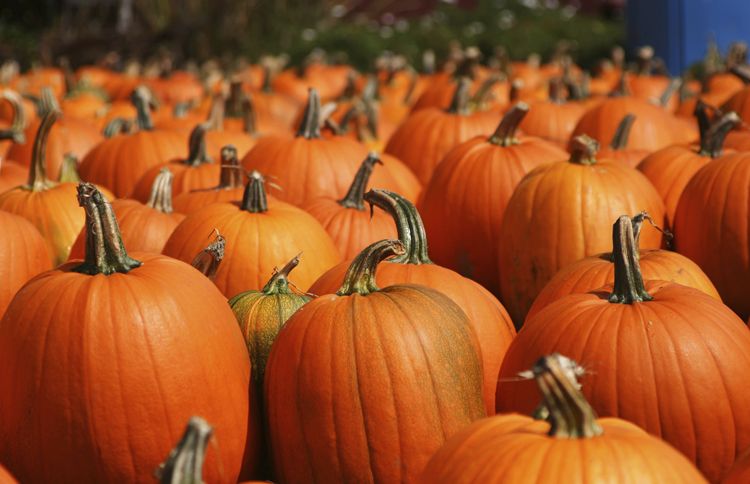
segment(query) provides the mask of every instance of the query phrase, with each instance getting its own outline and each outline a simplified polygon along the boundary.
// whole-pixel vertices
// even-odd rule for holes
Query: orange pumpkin
[[[4,158],[12,144],[17,143],[26,143],[25,131],[26,125],[26,115],[21,97],[13,91],[8,89],[5,89],[0,92],[0,105],[8,105],[12,111],[12,115],[9,122],[0,120],[0,161]]]
[[[376,266],[384,258],[405,254],[401,242],[385,240],[371,245],[354,260],[338,292],[313,299],[287,321],[273,345],[266,369],[266,405],[275,474],[281,482],[412,482],[418,477],[429,458],[451,435],[485,414],[481,393],[482,373],[476,338],[463,311],[445,295],[433,289],[416,285],[395,285],[380,289],[375,283]],[[310,434],[319,437],[311,441]]]
[[[242,199],[245,187],[243,183],[243,170],[240,164],[235,147],[230,145],[224,147],[221,152],[221,161],[218,184],[208,189],[188,191],[174,197],[173,206],[176,211],[188,215],[212,203],[238,201]]]
[[[445,294],[461,307],[468,316],[472,327],[478,336],[483,366],[484,383],[483,392],[486,410],[491,414],[494,410],[494,385],[505,351],[515,334],[511,320],[502,305],[485,289],[477,283],[431,261],[428,252],[427,240],[419,213],[409,201],[394,193],[381,190],[372,190],[365,195],[365,200],[388,212],[395,221],[399,239],[406,248],[406,253],[379,267],[378,272],[378,282],[382,285],[405,284],[417,284],[433,288]],[[309,291],[314,294],[327,294],[335,291],[347,270],[348,262],[344,262],[329,270],[312,285]]]
[[[634,168],[651,152],[647,150],[628,148],[628,143],[631,129],[636,119],[635,115],[629,114],[623,117],[609,145],[602,148],[599,152],[600,157],[618,161],[629,167]]]
[[[644,209],[660,224],[664,218],[663,202],[648,180],[641,173],[618,162],[596,159],[597,143],[587,136],[576,137],[573,152],[569,161],[546,164],[531,171],[519,184],[508,203],[503,220],[497,245],[501,299],[519,328],[535,298],[547,283],[559,270],[584,257],[607,251],[611,246],[610,233],[600,230],[622,213],[636,213]],[[655,231],[643,233],[642,241],[644,248],[660,248],[662,234]]]
[[[710,481],[717,482],[733,463],[738,453],[750,445],[750,414],[744,411],[750,403],[750,392],[744,378],[735,370],[750,365],[750,332],[742,321],[718,300],[696,289],[663,281],[643,281],[639,266],[631,219],[622,215],[614,226],[615,283],[584,294],[573,294],[560,298],[527,320],[508,351],[500,373],[497,398],[497,412],[529,412],[536,406],[538,398],[532,385],[510,381],[521,371],[528,369],[539,356],[556,352],[567,355],[592,372],[582,390],[599,415],[622,418],[665,440],[694,462]]]
[[[582,394],[570,372],[576,372],[575,363],[557,353],[540,358],[534,365],[532,371],[542,398],[542,404],[550,416],[546,419],[536,419],[516,414],[505,415],[479,420],[452,437],[431,459],[420,479],[423,484],[436,483],[468,484],[477,482],[519,484],[559,483],[580,484],[592,482],[628,483],[632,482],[657,484],[665,482],[706,483],[705,479],[685,457],[668,445],[627,421],[614,418],[598,418],[594,410]]]
[[[523,119],[520,125],[521,130],[528,135],[538,137],[564,148],[577,124],[587,109],[583,104],[573,101],[566,101],[563,95],[563,82],[560,78],[549,80],[549,99],[545,101],[539,101],[532,103],[529,112]]]
[[[475,280],[494,293],[498,293],[497,254],[496,245],[505,208],[513,192],[523,176],[537,166],[565,158],[565,152],[551,143],[532,136],[517,136],[516,131],[519,123],[530,110],[526,103],[518,103],[507,113],[491,136],[477,136],[460,144],[450,151],[436,169],[426,189],[420,206],[430,240],[431,253],[436,262]]]
[[[730,470],[730,472],[721,480],[722,484],[742,484],[750,481],[750,449],[747,449],[737,460]]]
[[[186,264],[161,255],[141,253],[134,260],[125,251],[111,207],[92,184],[79,184],[78,196],[87,218],[87,248],[85,260],[72,262],[37,276],[17,293],[0,324],[0,435],[0,458],[22,482],[97,482],[148,481],[159,462],[178,438],[183,424],[192,414],[204,415],[214,423],[221,450],[207,465],[206,480],[236,482],[249,434],[258,434],[258,429],[248,429],[250,366],[242,336],[227,302],[212,283]],[[57,303],[40,305],[40,297]]]
[[[164,248],[163,254],[188,262],[192,261],[195,256],[204,246],[204,238],[216,229],[225,237],[229,249],[216,274],[214,282],[228,298],[242,291],[260,289],[264,284],[276,261],[290,258],[301,252],[314,254],[304,266],[294,273],[293,282],[299,287],[306,288],[321,274],[340,261],[340,256],[331,238],[313,217],[295,206],[266,196],[264,177],[254,171],[247,186],[241,203],[234,202],[214,203],[192,213],[177,227]]]

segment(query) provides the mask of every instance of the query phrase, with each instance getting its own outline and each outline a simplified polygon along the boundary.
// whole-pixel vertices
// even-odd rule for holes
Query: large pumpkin
[[[616,161],[596,159],[597,142],[584,136],[576,138],[573,152],[568,162],[557,162],[541,166],[530,172],[521,182],[508,203],[497,243],[501,298],[518,328],[535,298],[549,280],[562,268],[584,257],[607,251],[611,246],[610,232],[602,229],[622,213],[635,213],[646,210],[657,223],[662,223],[664,216],[663,202],[649,182],[641,173]],[[642,234],[642,245],[646,248],[659,248],[661,243],[661,232],[649,231]]]
[[[537,166],[562,159],[566,156],[564,151],[551,143],[532,136],[518,136],[516,132],[518,125],[530,109],[525,103],[519,103],[509,111],[491,136],[478,136],[457,146],[449,152],[437,167],[424,193],[420,206],[430,241],[431,254],[436,262],[478,282],[494,293],[498,293],[497,254],[496,246],[505,209],[513,192],[523,176]]]
[[[330,237],[313,217],[295,206],[266,196],[264,178],[258,172],[253,172],[241,202],[225,202],[211,204],[190,214],[175,230],[167,242],[162,253],[190,263],[205,245],[205,238],[217,229],[226,239],[227,253],[218,269],[214,282],[227,297],[232,297],[242,291],[262,289],[277,260],[288,259],[301,252],[310,256],[306,264],[293,274],[292,280],[298,287],[306,288],[322,274],[341,260],[340,256]]]
[[[142,253],[134,260],[125,251],[111,207],[93,185],[83,183],[78,188],[79,201],[86,213],[87,247],[85,260],[72,262],[37,276],[17,293],[0,324],[0,458],[22,482],[146,482],[180,434],[183,423],[192,415],[203,415],[214,423],[222,451],[208,464],[207,481],[236,482],[248,436],[250,366],[242,336],[224,298],[208,280],[186,264],[164,256]]]
[[[750,152],[742,152],[728,155],[709,163],[699,170],[685,187],[676,211],[674,226],[676,250],[696,262],[705,272],[716,286],[724,302],[745,320],[750,316],[750,300],[747,289],[750,285],[750,234],[747,229],[750,218]]]
[[[397,241],[380,241],[366,248],[353,262],[339,291],[313,300],[289,319],[274,342],[266,370],[266,407],[276,477],[282,482],[412,482],[418,477],[429,458],[451,435],[485,414],[481,393],[482,377],[476,338],[463,311],[444,295],[433,289],[416,285],[393,285],[380,290],[375,283],[375,272],[379,261],[387,257],[404,254],[405,248]]]
[[[546,421],[516,414],[497,416],[477,421],[451,438],[430,460],[420,480],[423,484],[441,483],[464,484],[476,483],[551,484],[555,483],[578,484],[605,482],[614,484],[639,483],[661,484],[665,482],[706,483],[705,479],[686,458],[659,439],[648,434],[630,422],[614,418],[599,418],[578,388],[574,377],[569,374],[576,371],[575,363],[557,353],[542,358],[534,364],[532,372],[542,398],[542,404],[549,415]]]
[[[406,253],[380,266],[378,272],[378,282],[382,285],[403,284],[407,283],[423,285],[440,291],[457,303],[468,316],[471,324],[478,337],[483,365],[484,383],[483,393],[488,414],[494,411],[494,384],[506,349],[516,334],[509,316],[501,304],[485,289],[475,282],[449,269],[432,263],[429,256],[426,234],[419,214],[411,202],[394,193],[382,190],[372,190],[365,195],[365,200],[389,213],[395,222],[399,239],[406,248]],[[344,262],[329,270],[309,288],[312,294],[328,294],[336,291],[346,272],[349,262]]]
[[[745,410],[750,404],[750,390],[740,369],[750,366],[750,332],[741,320],[719,301],[696,289],[663,281],[642,281],[631,221],[628,216],[621,216],[615,225],[615,283],[584,294],[572,294],[559,299],[528,319],[509,349],[500,372],[497,399],[498,412],[530,412],[539,401],[532,384],[512,381],[518,373],[528,369],[538,357],[555,352],[567,355],[591,371],[582,390],[599,415],[622,418],[665,440],[691,459],[710,481],[716,482],[729,469],[739,452],[750,446],[750,415]]]

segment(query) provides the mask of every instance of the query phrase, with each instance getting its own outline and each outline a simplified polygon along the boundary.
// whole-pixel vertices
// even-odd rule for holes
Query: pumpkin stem
[[[86,216],[85,228],[86,232],[86,245],[84,262],[71,270],[75,272],[91,275],[103,274],[108,275],[116,272],[125,273],[140,266],[141,262],[129,257],[123,244],[118,224],[110,204],[93,184],[82,181],[77,188],[79,206],[84,208]]]
[[[170,453],[165,462],[160,465],[155,474],[161,484],[203,484],[203,467],[208,443],[212,436],[214,430],[204,419],[195,416],[190,418],[185,431],[177,445]]]
[[[345,197],[337,202],[343,207],[360,210],[364,210],[364,193],[373,170],[376,164],[383,164],[377,153],[374,152],[369,154],[361,164]]]
[[[62,113],[59,111],[52,110],[44,114],[41,120],[34,142],[30,167],[29,176],[27,183],[27,187],[33,191],[43,191],[54,184],[47,177],[46,149],[48,137],[52,127]]]
[[[184,161],[184,164],[192,167],[196,167],[202,164],[214,162],[207,154],[206,137],[207,128],[206,123],[198,123],[191,132],[188,141],[188,147],[189,151],[188,156]]]
[[[241,118],[243,114],[243,108],[242,104],[244,97],[244,93],[242,87],[242,82],[237,79],[230,81],[229,94],[226,100],[225,109],[225,116],[232,118]]]
[[[352,262],[346,274],[343,284],[336,294],[340,296],[346,296],[354,294],[367,295],[379,291],[375,281],[377,267],[380,262],[391,257],[404,255],[406,250],[402,242],[395,240],[381,240],[370,245],[363,250]]]
[[[309,92],[307,105],[304,112],[303,119],[296,134],[297,138],[301,136],[307,139],[319,139],[321,136],[320,128],[321,104],[319,94],[315,88],[310,88]]]
[[[53,111],[61,111],[59,103],[51,88],[46,86],[41,89],[41,94],[39,100],[38,111],[41,116],[48,112]]]
[[[10,128],[6,129],[0,130],[0,139],[10,139],[15,143],[22,144],[26,142],[25,138],[26,116],[21,97],[15,92],[9,89],[4,89],[0,94],[0,101],[5,100],[11,105],[13,112],[13,117]]]
[[[422,220],[415,206],[409,201],[397,193],[379,189],[373,189],[364,194],[364,200],[369,203],[372,211],[375,205],[390,214],[395,222],[399,239],[405,248],[405,252],[397,257],[390,262],[408,264],[433,264],[429,257],[426,233]]]
[[[300,254],[298,254],[288,262],[279,270],[274,270],[274,274],[261,290],[265,295],[286,294],[290,293],[288,279],[289,275],[300,263]]]
[[[640,228],[634,229],[634,222],[627,214],[618,218],[613,227],[613,249],[612,254],[615,266],[615,279],[613,292],[609,295],[609,302],[627,304],[653,300],[645,288],[639,264],[639,252],[636,240],[636,231],[640,233]]]
[[[242,209],[252,213],[262,213],[268,210],[266,190],[265,189],[265,179],[261,173],[255,170],[250,175],[249,180],[246,186],[241,204]]]
[[[750,66],[744,65],[734,65],[729,68],[729,71],[736,76],[746,84],[750,84]]]
[[[169,214],[173,212],[172,201],[172,186],[174,175],[166,166],[160,170],[153,182],[149,199],[146,205],[162,213]]]
[[[217,228],[213,230],[214,238],[211,243],[198,253],[191,263],[193,267],[210,279],[214,278],[221,262],[223,260],[225,253],[226,240],[220,233]]]
[[[132,128],[132,122],[124,118],[118,117],[113,119],[107,123],[103,130],[103,134],[105,138],[110,138],[119,134],[126,134],[131,132]]]
[[[653,63],[654,51],[651,46],[643,46],[638,49],[637,54],[637,64],[638,74],[642,76],[650,76],[652,71]]]
[[[139,130],[153,130],[154,128],[153,122],[151,116],[151,94],[145,86],[140,86],[135,89],[131,95],[131,101],[134,105],[137,112],[136,123]]]
[[[263,77],[261,91],[265,93],[272,93],[272,72],[271,67],[268,62],[262,64],[263,73]]]
[[[631,95],[628,82],[628,72],[625,70],[623,70],[618,82],[618,84],[615,88],[610,94],[610,97],[627,97]]]
[[[548,87],[549,99],[552,103],[559,104],[564,104],[566,100],[564,96],[564,89],[566,85],[565,81],[561,78],[554,78],[549,80]]]
[[[482,83],[479,87],[475,93],[471,98],[469,105],[474,107],[483,105],[482,104],[486,101],[490,94],[493,86],[498,83],[501,79],[501,75],[497,74],[493,74],[484,81]]]
[[[518,140],[516,137],[516,132],[521,122],[529,111],[529,105],[524,102],[518,102],[504,115],[496,130],[488,139],[489,142],[499,146],[506,147],[518,144]]]
[[[556,353],[551,355],[543,357],[537,361],[532,370],[534,377],[543,399],[543,403],[549,412],[550,429],[548,435],[555,438],[566,439],[574,439],[589,438],[602,435],[603,431],[596,421],[596,414],[581,392],[569,369],[571,365],[578,366],[571,360]]]
[[[465,115],[469,115],[469,104],[470,96],[469,91],[471,84],[469,77],[461,77],[459,80],[450,105],[447,112],[452,114]]]
[[[614,150],[624,150],[627,146],[632,126],[636,118],[634,114],[627,114],[620,122],[610,143],[610,148]]]
[[[189,101],[186,101],[178,103],[174,105],[172,114],[174,118],[179,119],[185,118],[192,107],[192,103]]]
[[[242,187],[243,185],[243,173],[238,156],[236,147],[232,145],[225,145],[221,150],[221,155],[220,178],[218,188],[222,188],[226,189]]]
[[[409,75],[410,73],[409,83],[406,92],[402,101],[403,104],[410,105],[419,80],[419,76],[417,72],[413,68],[409,67]]]
[[[223,95],[216,94],[212,97],[211,108],[210,106],[209,114],[204,124],[205,124],[207,128],[216,131],[223,131],[225,114],[225,108]]]
[[[665,107],[668,105],[669,101],[672,97],[681,87],[683,83],[682,79],[678,77],[679,78],[673,78],[663,92],[659,99],[659,106]]]
[[[725,139],[729,132],[741,123],[741,119],[736,112],[730,112],[723,115],[718,119],[712,123],[709,129],[705,133],[701,133],[700,148],[700,154],[704,156],[709,156],[714,159],[721,156]]]
[[[58,182],[63,183],[67,182],[70,183],[79,183],[81,180],[78,171],[78,159],[73,153],[66,153],[63,157],[63,161],[58,179]]]
[[[248,93],[244,98],[242,102],[243,124],[243,131],[252,136],[256,136],[258,131],[257,124],[257,118],[252,98]]]
[[[592,165],[596,163],[596,157],[599,147],[598,142],[586,135],[581,135],[574,138],[571,142],[571,156],[569,160],[570,163],[585,165]]]

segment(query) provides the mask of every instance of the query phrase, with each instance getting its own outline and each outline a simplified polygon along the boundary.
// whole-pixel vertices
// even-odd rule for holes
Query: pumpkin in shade
[[[362,163],[346,195],[342,199],[338,200],[331,198],[319,198],[303,206],[303,209],[317,219],[330,235],[342,256],[346,260],[352,258],[368,245],[379,240],[396,237],[396,229],[390,215],[381,211],[370,211],[365,209],[364,195],[371,174],[376,164],[382,164],[377,154],[370,154]]]
[[[468,106],[468,91],[470,83],[469,79],[463,79],[457,87],[450,107],[446,110],[431,108],[420,110],[412,114],[401,124],[388,141],[385,151],[403,161],[414,173],[424,186],[428,183],[435,169],[447,153],[455,146],[476,136],[491,133],[497,124],[499,115],[492,112],[471,112]]]
[[[100,184],[112,190],[117,197],[128,197],[142,175],[152,167],[173,159],[186,156],[183,137],[179,132],[154,129],[149,110],[149,93],[142,87],[133,91],[132,100],[137,109],[137,132],[130,134],[118,134],[98,144],[83,158],[79,169],[81,177],[90,182]]]
[[[660,484],[665,482],[706,483],[705,479],[689,461],[672,447],[626,420],[614,418],[597,418],[596,413],[579,389],[575,377],[570,374],[576,364],[562,355],[553,354],[541,358],[533,365],[532,373],[542,399],[542,404],[550,416],[545,419],[536,419],[516,414],[497,416],[477,421],[452,437],[431,459],[420,479],[424,484],[439,483],[467,484],[474,483],[536,484],[549,483],[583,484],[598,482]]]
[[[1,465],[0,466],[0,484],[17,484],[18,481]]]
[[[526,317],[531,318],[538,312],[553,302],[569,294],[576,294],[589,292],[614,282],[614,262],[615,256],[611,251],[579,260],[560,270],[544,287],[535,300]],[[637,249],[643,222],[647,220],[653,225],[651,217],[644,211],[632,217],[635,242],[643,277],[647,280],[661,280],[680,284],[697,289],[721,301],[719,294],[707,275],[691,260],[673,251],[657,249],[641,251]]]
[[[725,114],[711,124],[707,114],[708,107],[701,102],[696,105],[696,115],[699,119],[701,135],[699,145],[676,145],[659,150],[650,154],[638,165],[638,169],[648,178],[659,193],[665,203],[668,228],[673,228],[675,215],[682,193],[692,177],[705,165],[722,156],[724,139],[729,131],[739,124],[740,120],[736,113],[732,112]]]
[[[164,248],[163,254],[188,262],[204,247],[205,238],[216,229],[226,238],[229,249],[213,281],[228,298],[242,291],[262,288],[276,261],[290,258],[301,252],[311,255],[307,263],[293,274],[292,280],[298,287],[306,288],[327,270],[339,262],[341,258],[331,238],[313,217],[295,206],[266,196],[265,179],[257,172],[253,172],[247,185],[241,202],[213,203],[188,215],[174,231]]]
[[[509,316],[503,307],[491,293],[475,282],[449,269],[435,264],[430,260],[426,234],[419,214],[412,203],[397,194],[382,190],[372,190],[365,195],[365,200],[389,213],[395,222],[399,238],[407,252],[378,267],[378,281],[379,285],[408,284],[417,284],[433,288],[443,293],[460,306],[467,315],[480,344],[484,379],[483,395],[487,412],[491,414],[494,410],[494,389],[498,372],[507,348],[516,334]],[[346,273],[349,262],[344,262],[329,270],[310,287],[309,291],[314,294],[327,294],[335,291]]]
[[[29,280],[34,276],[52,268],[51,259],[48,247],[38,230],[28,221],[20,216],[0,210],[0,262],[0,278],[3,282],[0,286],[0,318],[2,316],[16,292]]]
[[[600,157],[618,161],[627,166],[635,168],[651,152],[648,150],[628,148],[629,135],[636,118],[633,114],[629,114],[623,117],[609,145],[602,147],[599,152]]]
[[[190,214],[212,203],[220,202],[241,201],[245,187],[243,183],[244,174],[234,146],[228,145],[221,149],[221,161],[218,184],[208,189],[201,189],[184,192],[174,197],[173,206],[176,211],[186,214]]]
[[[750,333],[742,320],[719,301],[696,289],[664,281],[643,281],[638,261],[632,222],[628,216],[622,215],[614,225],[615,286],[606,286],[584,294],[573,294],[560,298],[527,320],[508,351],[500,373],[497,395],[497,412],[531,412],[538,400],[532,385],[508,380],[530,367],[538,356],[557,352],[567,355],[591,371],[582,390],[599,415],[622,418],[665,440],[693,461],[709,480],[715,482],[730,468],[738,453],[750,445],[750,415],[745,410],[750,404],[750,392],[740,369],[750,366]]]
[[[138,253],[134,259],[126,253],[111,207],[93,185],[84,182],[78,186],[78,199],[86,214],[87,239],[85,260],[71,262],[35,277],[17,293],[0,324],[0,442],[0,459],[22,482],[146,482],[180,434],[183,423],[193,414],[204,415],[214,423],[221,451],[206,471],[207,482],[236,482],[244,452],[257,428],[248,430],[250,365],[242,336],[227,302],[213,284],[188,265],[158,254]],[[40,305],[40,297],[57,303]]]
[[[92,123],[72,117],[63,115],[52,128],[48,136],[46,147],[46,155],[47,171],[52,179],[58,178],[65,154],[70,153],[81,159],[104,138]],[[34,150],[33,143],[27,141],[26,143],[14,143],[8,151],[8,158],[20,164],[27,166],[31,164]],[[45,89],[42,94],[42,110],[47,111],[51,110],[60,111],[59,104],[49,89]],[[41,119],[37,119],[30,122],[26,129],[25,136],[27,140],[33,140],[34,134],[38,131],[41,124]]]
[[[51,128],[60,114],[59,111],[49,111],[43,117],[34,141],[34,153],[26,184],[9,190],[0,195],[0,209],[22,216],[31,222],[39,231],[48,245],[54,266],[67,260],[73,242],[84,224],[85,216],[77,204],[75,199],[76,187],[74,183],[57,183],[47,179],[46,168],[46,141]]]
[[[208,155],[206,141],[207,125],[199,124],[191,131],[188,142],[188,157],[183,159],[177,159],[154,166],[143,174],[133,189],[130,198],[144,202],[149,199],[154,181],[163,168],[167,167],[173,173],[174,177],[172,184],[172,193],[176,195],[198,189],[211,188],[219,176],[221,166]]]
[[[259,140],[242,161],[242,165],[249,170],[257,170],[272,178],[282,189],[279,193],[279,199],[294,205],[301,206],[319,197],[340,197],[347,189],[359,167],[359,162],[367,156],[367,148],[346,136],[321,137],[320,99],[315,89],[310,89],[308,102],[302,122],[294,138],[286,136],[268,136]],[[373,186],[393,187],[397,185],[391,174],[384,170],[373,174],[372,181]]]
[[[722,480],[722,484],[744,484],[750,481],[750,448],[739,457],[728,473]]]
[[[169,237],[186,215],[173,211],[171,194],[172,174],[167,168],[163,168],[161,172],[154,181],[149,199],[145,204],[133,199],[119,199],[112,201],[111,205],[117,217],[123,240],[127,247],[134,251],[142,252],[161,253]],[[69,256],[70,260],[83,258],[85,254],[86,228],[78,236],[74,243]]]
[[[724,302],[745,320],[750,316],[750,300],[747,289],[750,285],[750,260],[748,256],[750,244],[750,233],[748,226],[750,219],[750,152],[740,152],[724,156],[707,164],[695,174],[684,189],[677,208],[674,222],[675,250],[696,262],[714,283]]]
[[[532,104],[528,114],[523,119],[520,126],[523,133],[543,139],[565,148],[569,139],[579,120],[586,111],[586,105],[573,101],[566,101],[563,91],[564,87],[563,80],[559,78],[549,80],[549,100],[536,102]]]
[[[478,282],[494,293],[498,293],[497,254],[496,245],[505,208],[513,192],[523,176],[537,166],[565,158],[566,152],[554,145],[537,137],[516,135],[518,124],[530,110],[526,103],[518,103],[505,115],[492,136],[478,136],[457,146],[449,152],[437,167],[424,193],[420,208],[430,240],[431,254],[436,262]]]
[[[598,144],[586,135],[574,139],[573,151],[568,162],[557,162],[541,166],[530,172],[519,184],[507,205],[497,244],[501,298],[517,326],[521,325],[535,298],[551,278],[560,270],[584,257],[602,253],[611,248],[611,240],[609,232],[601,230],[622,213],[637,213],[645,209],[659,225],[665,219],[663,202],[648,180],[639,172],[618,162],[596,158]],[[642,233],[641,240],[644,248],[660,248],[662,235],[658,230]]]
[[[445,295],[433,289],[417,285],[394,285],[379,289],[375,282],[375,273],[379,262],[387,257],[404,255],[405,250],[401,242],[385,240],[371,245],[355,258],[338,292],[315,298],[294,314],[283,327],[273,345],[266,369],[266,408],[275,474],[280,482],[414,482],[432,454],[454,433],[485,414],[482,398],[482,371],[476,337],[463,311]]]

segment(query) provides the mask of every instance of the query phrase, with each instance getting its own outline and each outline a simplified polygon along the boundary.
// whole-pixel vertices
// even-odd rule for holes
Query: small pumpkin
[[[485,414],[482,398],[482,373],[476,338],[462,310],[446,296],[436,290],[416,285],[395,285],[379,289],[375,282],[375,273],[379,262],[385,258],[405,254],[401,242],[385,240],[371,245],[355,258],[338,292],[315,298],[294,314],[283,327],[273,345],[266,369],[266,406],[275,475],[282,482],[410,482],[417,478],[431,455],[454,433]]]
[[[586,106],[575,101],[567,101],[564,96],[564,84],[562,78],[554,78],[549,81],[549,99],[545,101],[537,101],[532,104],[528,114],[523,118],[520,127],[525,134],[538,137],[564,148],[568,141],[579,120],[587,110]]]
[[[4,108],[3,100],[9,106],[12,111],[12,116],[9,122],[0,120],[0,160],[4,159],[11,145],[15,143],[26,143],[26,137],[25,133],[26,123],[26,115],[21,97],[16,93],[9,89],[3,89],[0,93],[0,103]]]
[[[635,116],[631,114],[627,114],[622,119],[610,143],[599,151],[599,155],[604,158],[616,160],[627,166],[635,168],[646,156],[650,154],[648,150],[628,148],[628,143],[631,129],[636,120]]]

